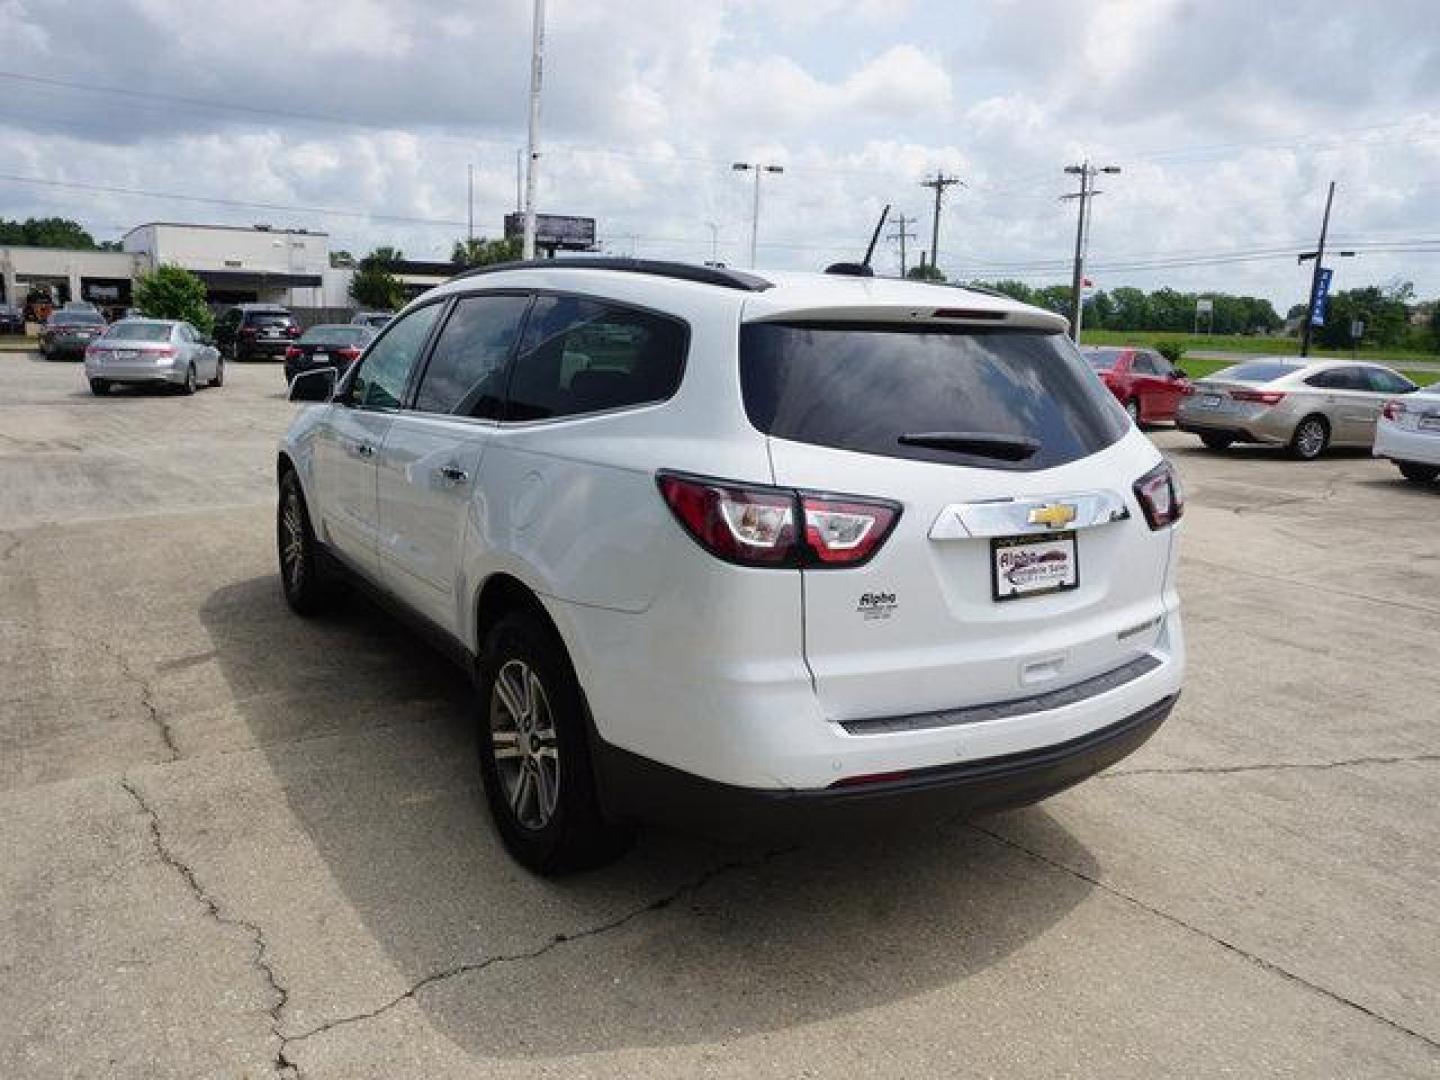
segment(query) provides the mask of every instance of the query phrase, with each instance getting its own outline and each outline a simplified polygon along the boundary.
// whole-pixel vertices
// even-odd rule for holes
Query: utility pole
[[[1335,181],[1330,181],[1317,249],[1312,252],[1305,252],[1297,255],[1297,264],[1314,259],[1314,266],[1308,304],[1302,317],[1300,353],[1301,357],[1308,357],[1312,334],[1312,321],[1319,299],[1319,294],[1323,272],[1323,263],[1329,223],[1335,190]],[[1354,257],[1355,251],[1342,251],[1338,253],[1340,257]]]
[[[545,14],[545,0],[533,0],[532,58],[529,103],[528,134],[528,167],[526,175],[522,259],[529,260],[535,258],[536,242],[536,198],[539,140],[540,105],[542,88]]]
[[[475,238],[474,229],[474,173],[473,164],[468,164],[467,169],[467,237],[472,247]]]
[[[943,195],[946,188],[956,185],[965,186],[962,180],[957,176],[946,176],[943,171],[937,171],[935,177],[920,181],[920,186],[934,189],[934,205],[932,227],[932,242],[929,254],[929,264],[933,267],[938,266],[938,243]]]
[[[1065,173],[1080,176],[1080,191],[1060,197],[1065,200],[1076,199],[1079,205],[1076,235],[1072,287],[1071,336],[1078,345],[1080,339],[1083,303],[1082,296],[1084,262],[1088,237],[1088,206],[1090,199],[1101,193],[1093,187],[1093,179],[1100,174],[1120,174],[1121,168],[1113,165],[1094,166],[1087,160],[1079,164],[1065,167]]]
[[[517,147],[515,155],[515,213],[523,213],[523,149]]]
[[[736,162],[731,167],[736,172],[754,171],[754,188],[749,265],[751,269],[755,269],[757,258],[759,217],[760,213],[761,179],[762,173],[781,174],[784,170],[782,166],[769,164]]]
[[[906,240],[917,238],[917,234],[908,230],[908,226],[919,223],[916,217],[906,217],[903,213],[895,217],[896,231],[887,236],[887,240],[899,240],[900,276],[905,278],[907,270],[907,253]]]

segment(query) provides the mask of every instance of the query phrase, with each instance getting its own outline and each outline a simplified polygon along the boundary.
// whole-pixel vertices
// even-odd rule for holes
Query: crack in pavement
[[[571,933],[559,933],[535,948],[518,953],[501,954],[478,961],[463,962],[425,976],[398,995],[374,1009],[328,1021],[298,1035],[281,1035],[283,1052],[291,1045],[338,1028],[374,1019],[390,1011],[405,1001],[417,998],[422,990],[450,979],[484,970],[493,966],[535,960],[564,944],[608,934],[649,913],[666,909],[683,897],[696,894],[713,880],[732,871],[762,866],[776,858],[798,851],[799,846],[768,851],[753,860],[732,860],[720,863],[663,895],[632,909],[609,921]]]
[[[1162,767],[1107,771],[1098,775],[1095,779],[1104,780],[1126,777],[1156,775],[1198,775],[1213,774],[1217,775],[1269,771],[1314,770],[1320,771],[1355,766],[1440,762],[1440,754],[1427,753],[1417,755],[1388,757],[1374,756],[1360,757],[1329,762],[1292,762],[1248,764],[1224,766],[1190,766]]]
[[[1152,916],[1208,941],[1270,973],[1279,976],[1331,1001],[1361,1014],[1419,1042],[1433,1051],[1440,1051],[1440,1042],[1355,1000],[1312,981],[1280,965],[1162,909],[1156,907],[1113,885],[1035,850],[1017,841],[972,822],[966,822],[968,828],[997,842],[1019,852],[1042,864],[1074,877]]]
[[[251,965],[262,975],[275,1003],[267,1009],[271,1032],[278,1043],[273,1063],[276,1075],[291,1080],[299,1077],[298,1069],[285,1056],[286,1040],[280,1030],[282,1012],[289,1000],[289,991],[278,979],[268,957],[268,946],[262,929],[254,922],[225,914],[214,899],[202,885],[193,869],[176,855],[166,843],[162,834],[158,814],[128,777],[122,777],[120,784],[147,818],[153,848],[160,860],[180,876],[191,893],[216,924],[242,930],[252,939],[254,950]]]
[[[150,680],[135,671],[127,657],[108,641],[99,640],[94,643],[113,658],[123,678],[140,689],[140,705],[145,709],[152,724],[158,731],[169,756],[166,763],[176,762],[182,756],[176,741],[174,731],[153,699],[153,688]]]

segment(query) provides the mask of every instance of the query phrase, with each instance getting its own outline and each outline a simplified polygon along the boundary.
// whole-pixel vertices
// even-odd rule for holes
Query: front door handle
[[[361,458],[368,459],[374,456],[375,452],[375,447],[371,444],[364,442],[356,442],[353,447],[353,451],[355,455]]]
[[[457,466],[452,464],[448,464],[439,468],[437,471],[442,478],[450,483],[459,484],[469,481],[469,474],[464,470]]]

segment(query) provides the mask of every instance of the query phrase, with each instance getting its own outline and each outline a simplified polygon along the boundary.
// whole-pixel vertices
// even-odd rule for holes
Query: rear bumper
[[[1229,438],[1235,441],[1274,444],[1282,444],[1288,442],[1291,433],[1281,432],[1261,426],[1244,425],[1220,421],[1207,422],[1181,416],[1176,418],[1176,427],[1180,431],[1201,436],[1210,435]]]
[[[1430,434],[1407,430],[1383,421],[1377,425],[1373,454],[1393,461],[1428,465],[1440,465],[1440,434]]]
[[[283,357],[287,349],[294,343],[294,339],[238,339],[235,345],[235,353],[236,359],[245,359],[259,357],[272,358]]]
[[[186,368],[167,364],[162,366],[152,363],[98,363],[87,359],[86,364],[86,378],[103,380],[113,383],[162,383],[179,384],[185,382]]]
[[[892,819],[898,814],[915,814],[929,818],[970,814],[1032,804],[1059,792],[1107,768],[1131,754],[1155,733],[1171,712],[1179,696],[1178,691],[1108,725],[1060,743],[997,757],[915,770],[898,778],[853,786],[802,790],[745,788],[706,780],[600,742],[596,765],[606,812],[618,819],[660,817],[726,836],[762,834],[770,837],[793,830],[798,834],[819,825],[857,823],[870,817]]]

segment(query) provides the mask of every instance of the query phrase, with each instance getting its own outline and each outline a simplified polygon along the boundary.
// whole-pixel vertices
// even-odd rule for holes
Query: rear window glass
[[[1216,373],[1215,378],[1228,380],[1257,383],[1269,382],[1290,374],[1299,369],[1300,365],[1274,362],[1258,362],[1236,365]]]
[[[81,325],[90,326],[103,324],[104,320],[98,313],[91,311],[61,311],[53,313],[50,319],[51,325],[64,326],[72,326]]]
[[[1068,463],[1112,445],[1129,429],[1124,412],[1062,334],[985,328],[933,330],[857,324],[751,323],[741,329],[741,372],[745,407],[753,425],[766,434],[793,441],[898,458],[994,468],[1037,470]],[[1022,461],[1007,461],[985,454],[901,443],[901,437],[936,432],[1036,440],[1040,448]]]
[[[167,341],[170,336],[171,328],[168,324],[158,323],[122,323],[112,326],[105,336],[107,340],[147,341],[152,342]]]
[[[344,346],[362,346],[375,336],[367,328],[343,325],[314,327],[305,332],[299,340],[305,344],[330,344]]]
[[[247,324],[258,327],[275,326],[288,326],[294,323],[294,317],[287,313],[276,313],[264,312],[262,313],[250,313],[246,319]]]

